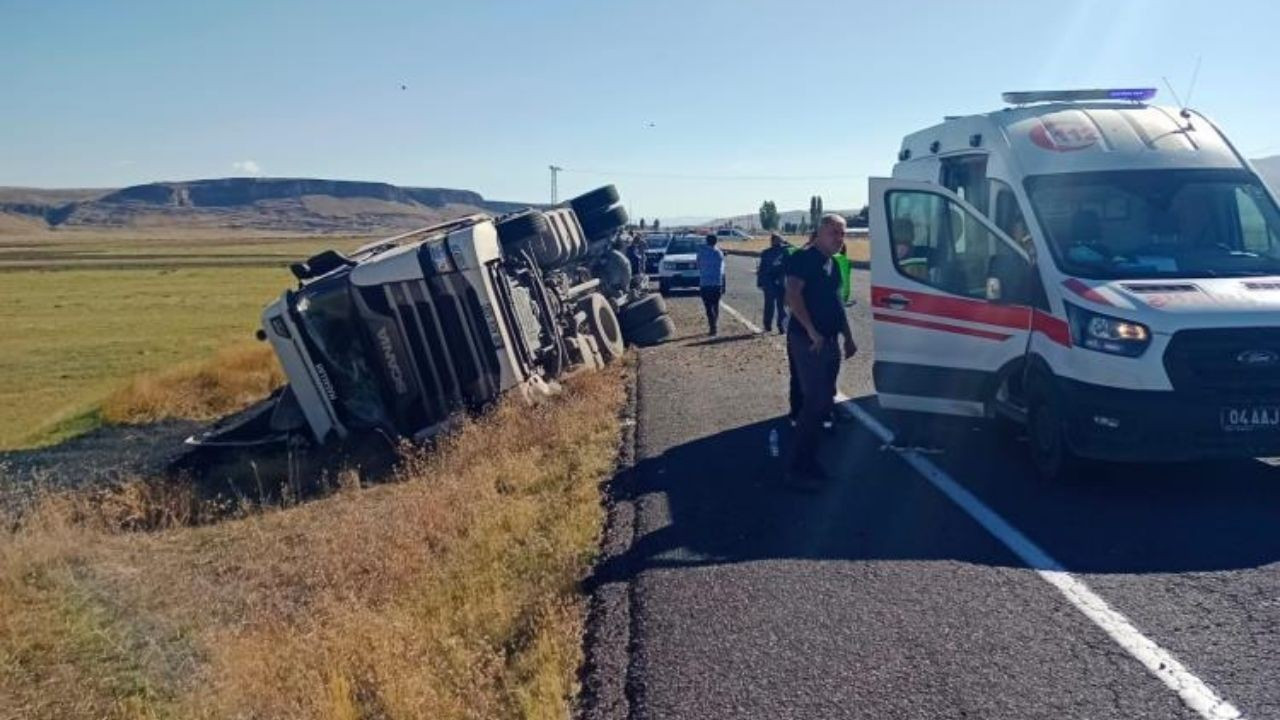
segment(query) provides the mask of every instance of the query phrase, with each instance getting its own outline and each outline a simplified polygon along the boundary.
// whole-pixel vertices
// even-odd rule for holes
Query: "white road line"
[[[762,329],[758,326],[748,320],[738,311],[722,301],[720,307],[753,332],[758,334],[762,333]]]
[[[1169,652],[1145,636],[1126,618],[1052,557],[927,458],[914,451],[894,449],[905,462],[1015,554],[1044,580],[1055,588],[1074,606],[1183,700],[1186,705],[1207,720],[1226,720],[1242,718],[1241,712],[1190,671]],[[840,408],[854,417],[885,444],[890,443],[895,433],[843,394],[837,394]],[[760,331],[736,310],[723,303],[723,308],[755,333]]]

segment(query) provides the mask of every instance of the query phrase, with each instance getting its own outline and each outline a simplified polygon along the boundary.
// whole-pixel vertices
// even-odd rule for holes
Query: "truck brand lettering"
[[[384,326],[379,329],[376,335],[383,354],[383,358],[397,394],[403,395],[408,394],[409,389],[404,378],[404,374],[396,357],[388,329]]]
[[[317,362],[314,367],[322,389],[329,401],[337,401],[337,395],[323,365]]]

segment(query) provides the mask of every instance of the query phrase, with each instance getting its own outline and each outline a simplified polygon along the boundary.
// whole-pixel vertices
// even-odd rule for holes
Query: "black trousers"
[[[704,305],[710,333],[714,334],[717,332],[718,321],[720,310],[720,301],[724,291],[723,286],[717,286],[705,287],[700,287],[700,294]]]
[[[815,352],[811,348],[811,342],[804,332],[789,332],[787,338],[789,354],[794,364],[795,374],[803,393],[790,464],[792,471],[806,473],[820,472],[817,458],[824,421],[831,415],[840,363],[840,349],[837,337],[826,338],[821,349]]]
[[[791,343],[787,342],[787,354],[789,374],[789,408],[788,417],[793,421],[798,420],[803,402],[804,394],[800,382],[791,348]]]
[[[764,300],[763,327],[766,332],[772,330],[775,313],[777,320],[777,328],[780,332],[785,329],[787,314],[785,306],[785,292],[778,288],[763,288]]]

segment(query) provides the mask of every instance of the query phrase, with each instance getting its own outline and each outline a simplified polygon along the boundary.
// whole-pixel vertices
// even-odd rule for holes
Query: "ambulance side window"
[[[996,179],[990,179],[990,193],[993,200],[991,218],[997,227],[1026,250],[1030,251],[1031,239],[1025,218],[1020,208],[1015,194],[1008,184]]]
[[[902,275],[950,293],[976,299],[987,299],[987,278],[998,256],[1008,256],[1016,266],[1021,259],[1010,246],[985,227],[979,219],[954,202],[940,195],[921,191],[892,191],[887,196],[890,235],[895,266]]]
[[[1276,235],[1275,229],[1267,222],[1267,218],[1259,204],[1260,191],[1250,192],[1238,187],[1235,191],[1235,200],[1237,208],[1242,250],[1265,255],[1275,255],[1277,246],[1280,245],[1280,239]]]
[[[987,159],[986,155],[970,155],[944,158],[941,164],[941,184],[984,214],[989,212],[989,200],[986,173]]]

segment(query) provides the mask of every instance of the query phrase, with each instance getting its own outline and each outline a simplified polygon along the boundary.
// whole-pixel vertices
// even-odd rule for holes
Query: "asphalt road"
[[[827,444],[826,465],[839,480],[818,495],[799,495],[780,488],[781,461],[770,451],[774,432],[785,454],[786,363],[778,336],[756,336],[726,314],[719,338],[707,338],[699,300],[692,295],[670,301],[681,339],[642,352],[639,369],[635,473],[627,493],[631,539],[598,569],[598,576],[627,587],[626,652],[620,653],[626,697],[595,716],[662,718],[1197,718],[1212,711],[1194,708],[1197,690],[1165,680],[1172,664],[1222,702],[1216,712],[1254,718],[1280,717],[1280,473],[1259,460],[1177,467],[1115,467],[1084,480],[1054,485],[1037,479],[1019,437],[964,423],[939,427],[946,452],[905,460],[860,422],[838,426]],[[849,311],[861,351],[842,371],[840,389],[869,413],[876,414],[870,372],[873,344],[867,311],[869,274],[855,271],[856,304]],[[925,476],[922,462],[1058,564],[1035,568]],[[752,259],[730,257],[727,303],[758,325],[762,302],[751,278]]]

